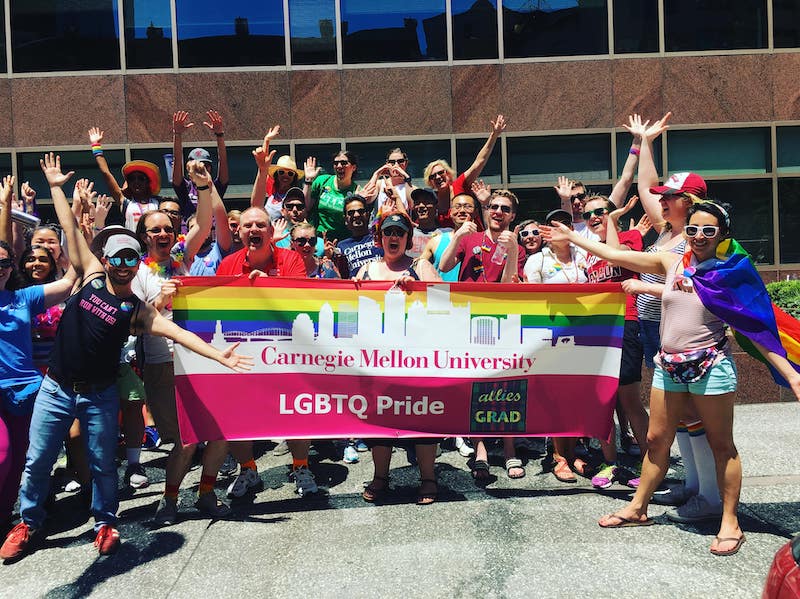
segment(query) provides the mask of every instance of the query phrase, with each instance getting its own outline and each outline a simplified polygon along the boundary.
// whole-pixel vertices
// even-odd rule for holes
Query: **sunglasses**
[[[684,232],[687,237],[696,238],[700,234],[706,238],[713,238],[719,233],[720,227],[708,225],[701,226],[695,225],[684,225]]]
[[[1,259],[0,260],[0,268],[11,268],[13,265],[13,260],[10,258],[3,258]]]
[[[492,204],[488,206],[488,211],[501,211],[506,214],[511,213],[511,207],[507,205],[503,204]]]
[[[382,230],[382,235],[386,237],[394,237],[399,238],[405,235],[407,231],[399,227],[389,227]]]
[[[540,232],[537,228],[532,230],[522,230],[519,234],[520,238],[524,239],[530,236],[536,237],[540,236]]]
[[[404,163],[408,160],[404,158],[401,159],[387,159],[387,164],[392,165],[394,165]]]
[[[350,164],[350,160],[334,160],[333,163],[334,166],[346,166]]]
[[[308,245],[312,246],[316,245],[317,237],[295,237],[292,241],[296,243],[300,246]]]
[[[305,204],[301,203],[294,203],[290,204],[284,204],[284,208],[288,211],[301,211],[305,209]]]
[[[139,262],[139,257],[127,257],[125,258],[117,256],[113,257],[109,257],[108,260],[109,264],[114,267],[119,267],[124,266],[129,268],[136,266]]]
[[[608,208],[597,208],[593,210],[582,212],[582,219],[586,220],[590,219],[593,215],[599,217],[603,216],[604,214],[608,213]]]
[[[446,178],[447,174],[447,171],[443,170],[433,173],[429,174],[429,179],[440,178]]]
[[[163,227],[154,227],[146,230],[148,233],[153,234],[157,234],[163,231],[169,234],[173,234],[174,232],[174,228],[170,226],[167,226]]]
[[[587,194],[585,193],[579,193],[570,196],[570,201],[575,201],[576,199],[581,201],[584,200]]]
[[[284,176],[287,174],[296,175],[295,171],[284,170],[282,169],[278,169],[275,173],[279,176]]]
[[[350,217],[356,216],[357,215],[361,215],[366,213],[366,209],[364,208],[360,208],[362,209],[351,209],[346,211],[346,215]]]

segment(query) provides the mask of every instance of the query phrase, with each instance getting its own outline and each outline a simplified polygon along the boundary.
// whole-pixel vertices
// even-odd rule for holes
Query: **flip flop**
[[[364,501],[371,503],[379,502],[388,492],[388,479],[383,477],[374,476],[370,484],[363,490],[362,497]],[[382,487],[377,487],[373,486],[375,481],[382,481],[385,485]]]
[[[437,499],[438,495],[438,485],[435,479],[422,479],[421,482],[422,483],[418,492],[416,504],[421,506],[433,504]],[[422,492],[421,489],[425,483],[431,483],[435,486],[435,490],[431,492]]]
[[[507,473],[508,478],[513,479],[520,479],[525,477],[526,473],[523,467],[523,464],[521,459],[514,457],[515,458],[510,458],[505,461],[505,466]],[[522,470],[522,474],[512,475],[511,470],[516,468]]]
[[[601,528],[616,528],[633,527],[650,526],[656,523],[652,518],[647,518],[644,520],[638,520],[625,518],[616,514],[610,514],[603,517],[598,523]],[[611,524],[605,524],[602,522],[606,521],[610,518],[615,518],[618,522]]]
[[[744,533],[739,537],[730,537],[724,538],[717,536],[715,538],[718,547],[720,543],[735,541],[736,543],[731,549],[723,551],[714,548],[710,548],[711,553],[716,556],[729,556],[737,553],[746,539]]]

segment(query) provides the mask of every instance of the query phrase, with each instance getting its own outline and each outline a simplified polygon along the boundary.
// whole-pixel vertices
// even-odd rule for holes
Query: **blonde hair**
[[[456,173],[454,169],[450,166],[446,160],[442,159],[438,159],[429,163],[425,168],[423,173],[423,177],[425,181],[429,180],[431,172],[435,166],[441,166],[444,170],[448,172],[452,180],[456,178]]]

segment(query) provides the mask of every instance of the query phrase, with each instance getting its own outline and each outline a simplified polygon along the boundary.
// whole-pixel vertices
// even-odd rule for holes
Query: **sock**
[[[249,469],[252,470],[257,471],[257,467],[256,463],[254,459],[250,459],[250,460],[244,463],[240,464],[241,470]]]
[[[140,460],[141,448],[126,448],[126,458],[129,465],[139,464]]]
[[[693,431],[690,426],[690,439],[694,456],[694,460],[698,476],[698,495],[702,496],[712,506],[717,506],[721,505],[721,499],[719,493],[717,482],[716,466],[713,454],[709,445],[702,423],[699,423],[699,428]]]
[[[678,426],[676,433],[676,438],[684,467],[685,473],[685,489],[688,494],[697,494],[698,490],[698,476],[695,464],[694,454],[690,440],[690,435],[687,423],[681,421]],[[691,426],[702,426],[702,422],[694,422]]]
[[[213,491],[216,480],[216,475],[209,475],[203,474],[201,476],[198,493],[201,496],[205,494]]]
[[[179,485],[174,485],[166,484],[165,487],[164,497],[177,502],[179,489]]]
[[[293,458],[292,465],[292,470],[296,470],[302,467],[308,468],[308,459],[297,459]]]

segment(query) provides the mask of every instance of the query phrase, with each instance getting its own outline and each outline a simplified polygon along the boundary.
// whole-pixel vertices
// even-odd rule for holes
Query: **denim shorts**
[[[712,366],[700,380],[692,383],[676,383],[660,365],[656,364],[653,377],[652,387],[668,392],[683,392],[698,396],[703,395],[707,396],[720,395],[737,391],[737,371],[732,358],[725,357],[720,361]]]

